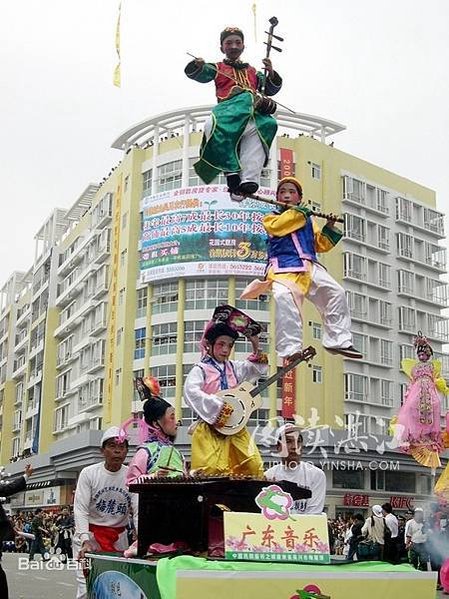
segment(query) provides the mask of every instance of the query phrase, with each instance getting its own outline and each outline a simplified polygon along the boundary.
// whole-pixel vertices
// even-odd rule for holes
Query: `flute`
[[[244,194],[243,197],[244,199],[249,198],[266,203],[284,208],[290,208],[294,207],[294,205],[269,199],[255,194]],[[341,216],[337,216],[330,213],[324,213],[319,211],[311,210],[312,215],[315,216],[324,218],[329,221],[333,221],[341,223],[344,223],[344,218]]]

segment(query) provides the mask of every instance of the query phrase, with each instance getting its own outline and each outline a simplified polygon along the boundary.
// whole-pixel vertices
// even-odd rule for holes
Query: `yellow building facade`
[[[216,305],[227,302],[247,311],[265,327],[261,346],[269,352],[272,373],[279,367],[274,346],[274,305],[268,296],[255,301],[240,301],[239,295],[252,277],[241,274],[159,276],[140,271],[145,199],[161,194],[170,201],[182,188],[194,195],[201,184],[193,169],[209,107],[194,107],[159,115],[132,126],[114,141],[113,147],[122,152],[121,159],[99,186],[91,183],[68,210],[58,210],[37,235],[43,246],[28,276],[28,288],[17,301],[5,290],[6,301],[0,316],[0,413],[2,420],[0,452],[2,464],[18,459],[9,467],[18,471],[31,448],[36,449],[42,479],[56,475],[73,480],[81,468],[96,459],[100,430],[122,422],[142,409],[133,389],[134,376],[149,372],[160,380],[164,396],[173,402],[184,424],[177,439],[188,457],[191,446],[186,429],[195,417],[181,399],[185,375],[199,358],[198,343],[204,326]],[[321,319],[311,303],[304,303],[304,346],[313,345],[318,353],[313,361],[296,369],[295,413],[303,427],[341,430],[359,428],[367,435],[385,435],[389,420],[400,406],[405,381],[400,373],[400,359],[413,353],[412,338],[418,327],[429,334],[436,354],[443,359],[443,371],[449,375],[449,363],[441,348],[449,338],[447,322],[441,312],[447,304],[447,290],[441,276],[446,272],[445,249],[439,244],[444,237],[443,216],[436,208],[436,197],[432,190],[341,151],[328,142],[345,127],[318,117],[278,113],[279,133],[262,176],[261,191],[275,189],[281,165],[281,150],[292,150],[294,172],[303,184],[305,200],[317,210],[345,216],[346,235],[336,248],[322,258],[322,263],[347,290],[353,320],[354,342],[365,356],[358,362],[334,356],[321,349]],[[251,418],[250,425],[255,431],[282,414],[282,386],[273,385],[264,395],[264,406]],[[25,305],[29,304],[28,352],[24,362],[18,361],[20,345],[11,339]],[[237,341],[234,357],[241,358],[250,350],[246,342]],[[23,382],[23,405],[16,402],[18,382]],[[216,184],[223,187],[225,182],[221,176]]]

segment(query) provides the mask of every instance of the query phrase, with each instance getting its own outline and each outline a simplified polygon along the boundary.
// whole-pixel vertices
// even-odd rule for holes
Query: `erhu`
[[[273,114],[277,108],[277,103],[273,100],[265,95],[266,83],[268,75],[268,70],[266,65],[263,72],[263,80],[261,85],[260,94],[257,94],[256,103],[256,107],[259,112],[263,114]],[[283,38],[273,33],[274,29],[278,24],[278,19],[274,16],[269,19],[270,27],[268,32],[264,32],[268,35],[267,41],[263,43],[267,46],[266,51],[265,59],[269,59],[271,50],[275,50],[282,53],[282,49],[273,45],[273,38],[279,41],[284,42]]]

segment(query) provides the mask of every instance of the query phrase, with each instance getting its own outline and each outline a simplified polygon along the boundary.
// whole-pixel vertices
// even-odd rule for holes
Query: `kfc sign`
[[[393,509],[412,509],[413,505],[413,500],[415,499],[410,497],[392,496],[389,501]]]

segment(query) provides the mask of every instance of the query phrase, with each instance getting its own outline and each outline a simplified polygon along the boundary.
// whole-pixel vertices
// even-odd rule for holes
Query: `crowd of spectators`
[[[72,540],[74,529],[73,513],[70,508],[64,506],[61,510],[45,511],[39,508],[34,511],[21,511],[11,516],[11,520],[15,533],[14,537],[3,541],[2,552],[13,552],[28,553],[31,560],[39,553],[44,561],[49,559],[52,553],[58,554],[62,561],[72,557]],[[33,541],[21,535],[21,532],[34,535]]]
[[[394,564],[409,563],[419,570],[431,570],[439,572],[442,564],[449,554],[449,514],[447,510],[443,511],[436,505],[431,507],[430,512],[426,514],[420,507],[409,511],[403,515],[395,515],[389,503],[382,506],[373,506],[366,518],[360,513],[329,519],[329,534],[331,553],[336,556],[342,556],[342,559],[362,561],[368,559],[377,559],[387,561]],[[361,551],[366,545],[373,553]]]

